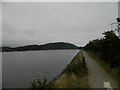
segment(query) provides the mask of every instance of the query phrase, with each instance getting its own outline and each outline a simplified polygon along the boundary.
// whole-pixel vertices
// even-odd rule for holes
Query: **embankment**
[[[71,64],[68,64],[61,74],[54,79],[54,80],[46,84],[44,83],[37,83],[40,85],[35,86],[33,82],[34,88],[89,88],[88,81],[88,70],[85,63],[85,59],[83,55],[83,53],[81,50],[73,59],[70,63]],[[38,82],[40,82],[39,80]]]
[[[60,76],[55,79],[53,84],[53,88],[87,88],[89,87],[88,82],[88,70],[85,63],[84,57],[82,51],[80,51],[73,59],[70,64],[68,64],[66,68],[64,70],[60,75]]]

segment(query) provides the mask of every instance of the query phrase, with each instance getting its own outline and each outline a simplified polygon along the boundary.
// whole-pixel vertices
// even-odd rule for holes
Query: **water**
[[[43,78],[47,78],[50,82],[52,80],[60,74],[66,66],[66,65],[70,63],[70,62],[78,52],[78,50],[46,50],[42,51],[34,51],[16,52],[6,52],[2,53],[2,69],[3,75],[2,79],[3,79],[2,83],[2,87],[5,88],[27,88],[31,86],[31,81],[38,78],[42,80]]]

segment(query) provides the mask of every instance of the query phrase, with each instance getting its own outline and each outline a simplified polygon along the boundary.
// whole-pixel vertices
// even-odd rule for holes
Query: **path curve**
[[[86,52],[83,52],[85,57],[86,64],[88,68],[89,74],[89,78],[88,76],[90,85],[91,88],[104,88],[104,81],[109,81],[111,86],[113,87],[111,88],[118,88],[118,85],[110,76],[104,69],[102,66],[101,66],[94,60],[90,57],[88,56]]]

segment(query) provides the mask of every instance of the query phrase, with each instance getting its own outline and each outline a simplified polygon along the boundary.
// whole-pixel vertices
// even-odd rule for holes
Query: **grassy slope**
[[[94,53],[90,51],[87,51],[87,54],[92,58],[97,61],[100,65],[104,67],[105,69],[117,83],[119,79],[120,81],[120,77],[118,77],[118,68],[110,68],[109,64],[106,63],[102,60],[101,60],[99,56]]]
[[[71,62],[71,63],[67,65],[67,66],[61,74],[60,76],[59,76],[53,81],[46,84],[41,84],[34,87],[33,86],[34,90],[36,89],[34,88],[89,88],[88,81],[88,69],[86,67],[85,63],[83,59],[83,54],[81,50],[74,58]]]
[[[40,83],[42,81],[38,81],[36,85],[36,82],[33,82],[32,84],[32,88],[35,90],[37,90],[37,88],[89,88],[88,81],[88,70],[85,64],[84,57],[82,51],[80,51],[74,58],[71,62],[71,63],[67,65],[67,66],[64,70],[60,75],[61,76],[59,76],[53,81],[46,84]]]
[[[83,57],[83,53],[81,52],[79,52],[72,61],[65,69],[62,75],[56,80],[55,81],[53,85],[54,88],[88,88],[89,87],[88,82],[88,71],[85,65],[84,64]]]

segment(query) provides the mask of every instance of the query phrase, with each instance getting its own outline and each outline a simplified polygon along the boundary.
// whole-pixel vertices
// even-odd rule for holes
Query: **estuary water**
[[[55,79],[54,78],[58,76],[71,61],[79,51],[80,50],[43,50],[39,51],[33,51],[15,52],[3,52],[2,55],[2,88],[27,88],[31,87],[31,81],[35,79],[39,79],[42,80],[43,78],[47,78],[49,82],[50,81]]]

